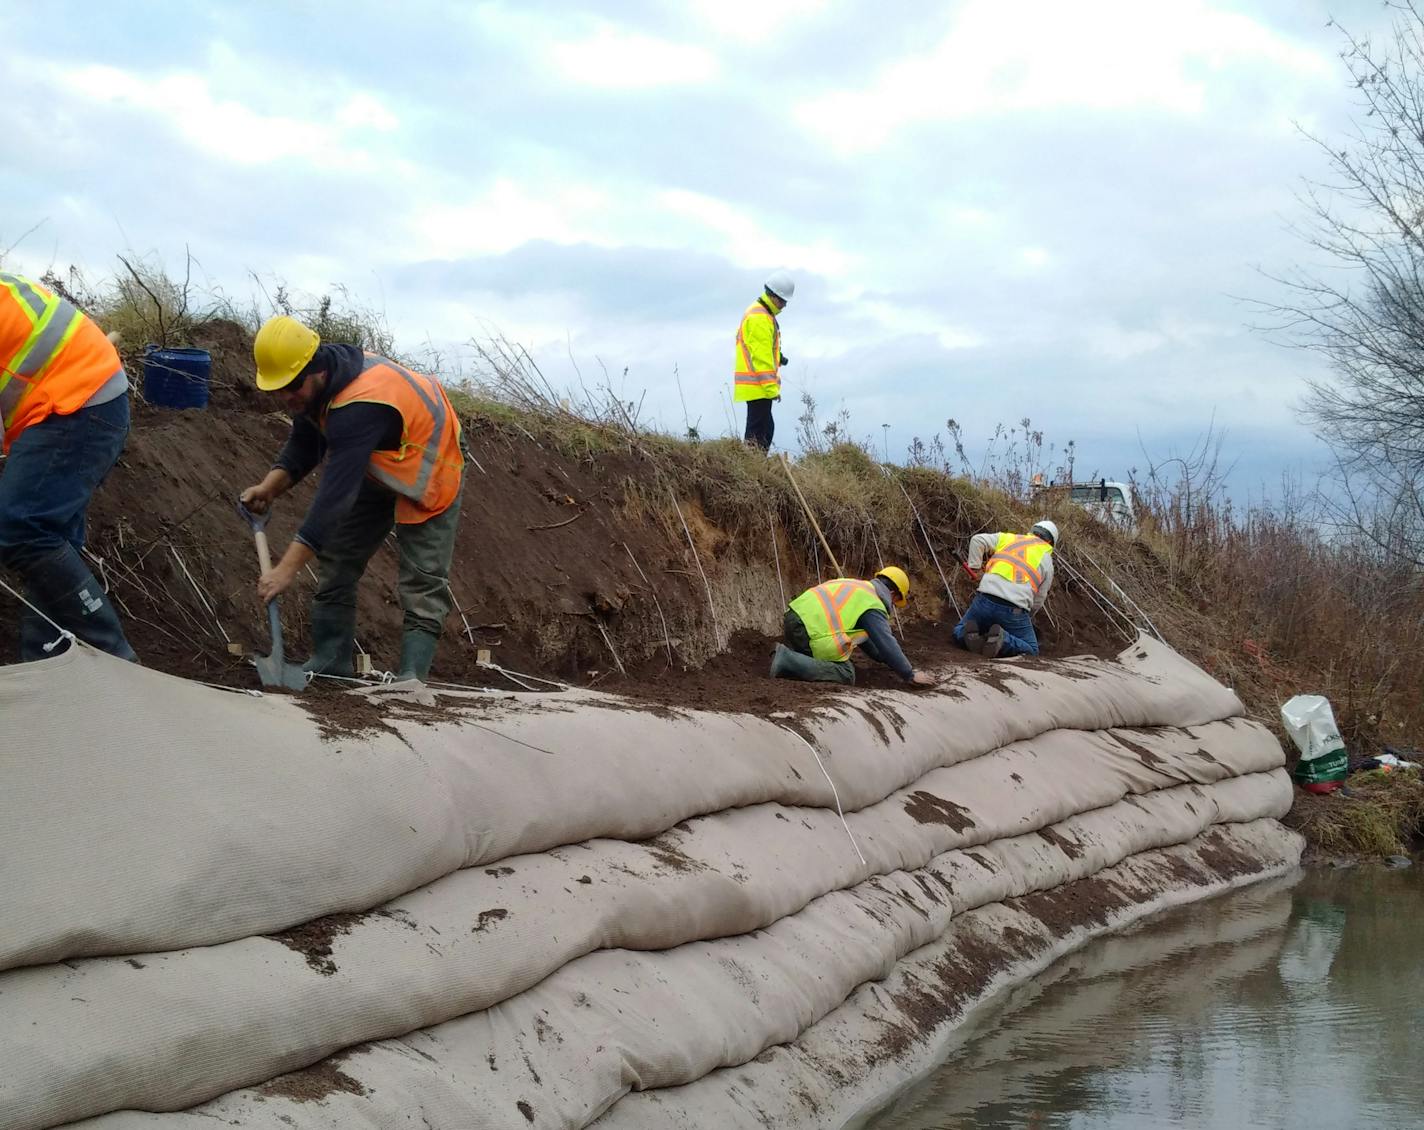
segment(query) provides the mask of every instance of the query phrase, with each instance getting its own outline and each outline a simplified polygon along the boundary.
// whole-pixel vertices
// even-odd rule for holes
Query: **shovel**
[[[307,674],[302,667],[285,661],[282,632],[277,599],[267,603],[271,641],[271,654],[255,657],[255,664],[262,684],[266,687],[280,687],[296,691],[304,690],[307,684]],[[263,574],[271,569],[270,554],[265,529],[269,515],[252,513],[239,499],[236,510],[249,524],[253,530],[260,566]]]

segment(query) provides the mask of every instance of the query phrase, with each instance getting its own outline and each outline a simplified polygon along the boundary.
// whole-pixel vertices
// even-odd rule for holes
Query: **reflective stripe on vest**
[[[367,474],[403,499],[396,517],[403,522],[420,521],[446,510],[457,494],[463,466],[459,423],[440,385],[433,378],[413,372],[385,358],[366,353],[361,375],[334,397],[327,411],[355,402],[377,402],[397,409],[403,421],[399,452],[373,451]],[[424,418],[413,419],[409,399],[382,388],[387,379],[399,379],[402,387],[416,398]],[[419,462],[412,475],[406,467],[413,447],[419,451]],[[423,434],[428,420],[429,435]]]
[[[3,424],[3,444],[7,451],[21,432],[55,414],[68,414],[80,410],[93,394],[124,371],[118,353],[100,328],[73,304],[40,283],[15,274],[0,272],[0,420]]]
[[[764,390],[779,385],[778,371],[780,354],[779,337],[779,324],[774,315],[762,301],[758,300],[749,306],[739,325],[735,340],[736,348],[734,384],[741,388],[758,388]],[[764,317],[770,319],[773,327],[772,352],[772,369],[755,369],[751,349],[745,335],[747,320],[752,317]]]
[[[813,658],[834,661],[846,661],[856,646],[864,642],[869,634],[854,627],[864,613],[872,609],[884,611],[884,604],[871,581],[837,578],[807,590],[788,606],[799,615],[806,628]]]
[[[1052,551],[1052,546],[1046,541],[1032,535],[1021,535],[1001,533],[994,552],[984,569],[984,573],[993,573],[1004,578],[1012,583],[1028,585],[1032,593],[1036,595],[1042,585],[1043,575],[1040,566],[1044,557]]]
[[[0,289],[7,292],[15,299],[17,308],[29,322],[29,331],[19,348],[11,355],[0,360],[0,415],[7,430],[17,414],[21,401],[38,383],[44,372],[78,331],[85,315],[68,301],[56,295],[47,298],[22,277],[0,273]]]

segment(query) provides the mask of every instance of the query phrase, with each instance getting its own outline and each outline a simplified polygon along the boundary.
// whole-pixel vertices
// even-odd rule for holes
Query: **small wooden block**
[[[373,670],[372,662],[369,653],[361,652],[356,657],[356,672],[358,676],[367,676],[371,674]]]
[[[477,662],[481,664],[487,664],[491,662],[492,653],[490,649],[477,649]]]
[[[247,649],[245,645],[239,642],[228,642],[227,649],[228,654],[237,657],[242,657],[247,653]]]

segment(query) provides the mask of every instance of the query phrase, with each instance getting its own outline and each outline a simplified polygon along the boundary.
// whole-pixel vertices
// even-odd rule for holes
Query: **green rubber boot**
[[[312,606],[311,629],[313,649],[311,657],[303,665],[303,670],[316,674],[354,677],[353,655],[356,614],[355,608],[333,604],[317,603]]]
[[[782,644],[778,644],[771,663],[770,673],[772,678],[786,678],[808,681],[851,684],[855,682],[854,666],[849,661],[841,662],[818,660],[789,648]]]
[[[418,630],[406,630],[402,637],[401,655],[397,675],[399,679],[415,678],[423,683],[427,680],[438,642],[438,636],[429,632]]]

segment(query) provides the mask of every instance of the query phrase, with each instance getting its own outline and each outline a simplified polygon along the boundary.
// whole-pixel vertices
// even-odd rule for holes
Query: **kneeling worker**
[[[267,603],[288,588],[304,565],[317,558],[319,578],[312,615],[313,654],[305,669],[321,674],[350,675],[353,669],[357,585],[371,558],[395,525],[399,560],[398,593],[405,616],[398,675],[426,679],[452,599],[448,579],[458,521],[463,468],[459,421],[439,382],[349,344],[322,344],[317,333],[291,317],[278,315],[261,327],[254,341],[257,387],[280,401],[294,420],[289,438],[267,477],[241,494],[242,503],[259,514],[326,458],[326,469],[301,528],[283,556],[258,582],[258,596]]]
[[[979,579],[978,590],[953,634],[956,641],[971,651],[989,658],[1039,654],[1039,647],[1031,616],[1042,608],[1053,582],[1052,553],[1060,538],[1056,523],[1046,519],[1035,524],[1028,535],[1005,532],[976,534],[970,542],[967,566]]]
[[[856,678],[850,654],[860,646],[870,657],[892,668],[904,681],[919,687],[934,685],[935,679],[913,669],[891,632],[888,617],[891,605],[904,607],[909,589],[908,577],[900,567],[888,566],[879,571],[871,581],[837,578],[811,588],[790,603],[784,617],[784,644],[777,644],[770,671],[772,677],[853,684]]]

